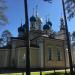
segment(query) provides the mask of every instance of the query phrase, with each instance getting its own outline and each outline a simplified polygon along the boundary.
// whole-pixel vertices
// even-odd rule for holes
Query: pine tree
[[[4,30],[6,31],[3,31],[1,36],[2,40],[4,46],[8,44],[10,41],[10,39],[12,36],[11,32],[8,30]]]
[[[52,0],[43,0],[46,2],[52,3]]]
[[[8,23],[8,19],[5,14],[6,8],[7,10],[6,1],[4,0],[0,0],[0,25],[6,25]]]
[[[67,14],[68,17],[67,17],[69,20],[73,18],[75,15],[75,0],[66,0],[65,3]]]

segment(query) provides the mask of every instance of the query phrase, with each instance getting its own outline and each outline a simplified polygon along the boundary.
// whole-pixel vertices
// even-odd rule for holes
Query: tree
[[[52,3],[52,0],[43,0],[50,3]]]
[[[28,5],[28,0],[24,0],[24,4],[25,8],[24,6],[25,10],[25,18],[26,22],[25,20],[26,28],[26,75],[30,75],[30,49],[29,36],[29,28],[28,15],[28,7],[27,3]]]
[[[66,0],[65,3],[67,13],[68,17],[67,17],[69,20],[73,18],[75,15],[75,0]]]
[[[5,14],[6,8],[7,10],[6,1],[4,0],[0,0],[0,25],[6,25],[8,23],[8,19]]]
[[[3,31],[1,36],[2,40],[4,46],[8,44],[10,41],[10,37],[12,37],[12,35],[9,30],[4,30],[6,31]]]
[[[1,37],[0,40],[0,47],[3,47],[3,41],[2,43],[3,39]]]
[[[72,41],[75,41],[75,31],[73,31],[72,36]]]

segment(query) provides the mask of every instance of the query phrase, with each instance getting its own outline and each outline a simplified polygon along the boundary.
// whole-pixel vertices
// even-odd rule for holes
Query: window
[[[61,59],[61,53],[59,48],[57,48],[57,60],[60,61]]]
[[[48,48],[48,59],[50,62],[51,58],[51,48]]]

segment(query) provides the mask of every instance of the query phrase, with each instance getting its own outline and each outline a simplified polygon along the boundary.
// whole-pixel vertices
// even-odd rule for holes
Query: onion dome
[[[23,31],[23,27],[21,25],[18,29],[18,33],[20,31]]]
[[[26,24],[24,24],[23,27],[23,31],[26,32]]]
[[[64,23],[64,22],[63,18],[60,19],[62,26]]]
[[[33,16],[31,17],[30,18],[30,22],[35,22],[36,20],[37,19]]]
[[[43,30],[49,30],[50,28],[50,27],[47,23],[43,26]]]
[[[51,26],[52,26],[52,23],[49,21],[46,23]]]
[[[23,29],[24,28],[20,27],[19,26],[18,31],[23,31]]]
[[[21,21],[21,25],[18,29],[18,32],[23,31],[23,28],[22,23]]]

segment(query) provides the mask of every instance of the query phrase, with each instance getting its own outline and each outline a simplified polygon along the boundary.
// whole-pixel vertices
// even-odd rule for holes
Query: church
[[[29,33],[30,49],[30,67],[33,68],[64,68],[70,65],[66,62],[70,61],[68,60],[68,56],[65,51],[65,47],[66,49],[65,44],[66,34],[64,22],[63,18],[60,19],[60,29],[57,33],[52,30],[52,24],[50,20],[48,19],[45,24],[44,26],[43,24],[43,29],[41,29],[42,23],[42,22],[39,16],[36,14],[37,15],[32,15],[30,18],[30,28]],[[26,66],[26,38],[25,40],[26,36],[26,24],[23,24],[22,26],[22,22],[19,28],[18,26],[18,35],[17,37],[13,37],[9,38],[11,39],[7,46],[3,47],[0,47],[0,68],[3,67],[7,67],[11,66],[9,67],[21,68],[25,68]]]

